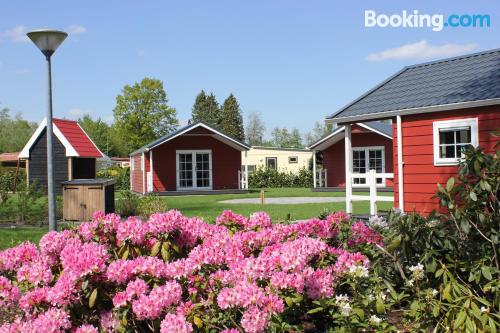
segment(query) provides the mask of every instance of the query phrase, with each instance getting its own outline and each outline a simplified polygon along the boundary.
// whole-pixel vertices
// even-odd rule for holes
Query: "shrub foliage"
[[[312,171],[305,168],[301,168],[298,173],[282,171],[266,168],[259,168],[249,174],[249,186],[252,188],[262,188],[285,187],[304,187],[308,188],[312,187],[313,181],[313,176]]]

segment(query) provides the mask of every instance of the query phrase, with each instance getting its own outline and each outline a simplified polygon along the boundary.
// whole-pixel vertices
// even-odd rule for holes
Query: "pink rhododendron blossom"
[[[187,322],[185,317],[182,315],[171,314],[167,314],[161,323],[160,332],[163,333],[189,333],[193,332],[192,325]]]
[[[193,317],[217,316],[222,321],[218,327],[226,333],[237,333],[241,328],[246,332],[266,332],[271,321],[289,307],[285,301],[286,296],[298,294],[302,306],[318,299],[335,297],[336,288],[347,278],[364,278],[370,275],[368,258],[361,253],[348,251],[350,246],[336,239],[339,232],[350,226],[349,245],[369,244],[381,244],[382,238],[377,232],[360,222],[350,225],[349,216],[341,212],[328,215],[325,220],[315,219],[287,224],[274,224],[266,213],[258,212],[248,218],[230,211],[224,211],[216,220],[216,224],[209,224],[198,218],[184,217],[179,211],[171,210],[165,213],[152,214],[145,222],[134,216],[122,221],[119,215],[96,212],[90,222],[82,223],[77,229],[47,233],[40,241],[39,248],[28,242],[0,252],[0,305],[15,313],[19,313],[19,317],[0,327],[0,332],[42,333],[47,332],[116,332],[120,326],[129,331],[141,330],[145,321],[161,320],[161,332],[193,332]],[[155,245],[168,244],[159,251]],[[343,244],[339,248],[332,244]],[[234,316],[229,320],[226,315]]]
[[[94,326],[85,324],[79,327],[75,330],[75,333],[98,333],[98,329],[95,327]]]

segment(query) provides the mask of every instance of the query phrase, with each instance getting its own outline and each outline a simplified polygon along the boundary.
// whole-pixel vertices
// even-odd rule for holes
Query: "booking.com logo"
[[[372,10],[365,10],[365,27],[392,27],[397,28],[401,27],[406,28],[432,28],[433,31],[440,31],[446,28],[469,27],[483,28],[490,27],[490,15],[484,14],[452,14],[448,16],[441,14],[420,14],[418,10],[415,10],[411,13],[404,10],[399,14],[388,15],[384,14],[378,14]]]

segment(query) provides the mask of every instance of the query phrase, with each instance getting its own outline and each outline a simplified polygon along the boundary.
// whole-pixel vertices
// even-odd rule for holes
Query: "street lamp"
[[[28,32],[27,35],[40,50],[45,55],[47,66],[47,128],[46,132],[47,136],[47,185],[48,197],[49,219],[49,230],[57,230],[56,213],[56,199],[54,189],[53,147],[53,142],[52,138],[53,134],[52,111],[52,93],[51,70],[51,56],[65,39],[68,36],[66,32],[48,29],[41,29]]]

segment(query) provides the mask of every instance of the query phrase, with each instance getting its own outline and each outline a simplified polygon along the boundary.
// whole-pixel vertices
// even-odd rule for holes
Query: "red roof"
[[[76,121],[60,119],[53,118],[53,124],[59,129],[66,139],[76,151],[80,157],[88,157],[99,158],[103,156],[97,147],[88,136],[85,132],[79,125]]]
[[[19,152],[7,152],[5,153],[1,153],[0,156],[0,162],[17,161],[18,159]]]

